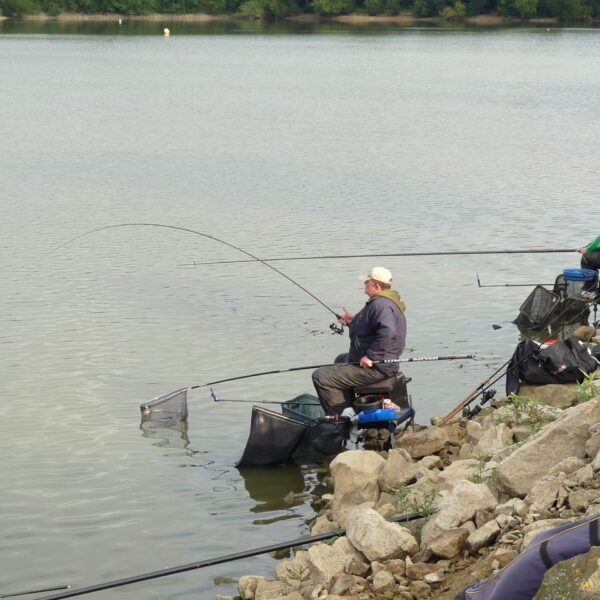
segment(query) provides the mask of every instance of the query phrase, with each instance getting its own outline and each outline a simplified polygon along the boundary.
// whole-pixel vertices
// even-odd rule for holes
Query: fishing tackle
[[[41,593],[69,589],[72,587],[69,585],[64,585],[62,586],[57,586],[30,590],[5,594],[0,595],[0,598],[5,598]]]
[[[447,251],[392,253],[357,254],[289,257],[281,257],[265,258],[261,260],[272,262],[279,261],[312,260],[342,259],[351,258],[371,258],[394,257],[432,256],[461,255],[479,255],[502,254],[564,253],[577,252],[577,249],[524,249],[522,250],[491,250],[469,251]],[[246,259],[219,261],[183,263],[177,266],[188,266],[218,264],[228,264],[250,262],[261,259],[255,258],[251,260]]]
[[[137,223],[125,223],[109,225],[94,229],[77,235],[54,247],[45,255],[46,257],[75,240],[90,234],[104,230],[114,228],[138,226],[145,226],[158,227],[177,230],[195,234],[218,242],[245,254],[253,260],[248,262],[259,262],[280,275],[309,295],[322,306],[334,315],[338,320],[342,317],[309,291],[290,277],[275,267],[269,264],[264,260],[237,246],[211,235],[188,228],[166,224],[135,222]],[[329,326],[333,333],[343,334],[343,325],[338,325],[333,323]]]
[[[500,379],[506,375],[506,371],[499,373],[510,364],[512,357],[504,363],[491,375],[479,384],[471,393],[440,421],[438,425],[442,426],[447,423],[462,410],[466,408],[490,387]],[[549,326],[559,321],[570,309],[569,305],[549,323]],[[587,302],[581,310],[576,313],[572,320],[576,319],[588,309]],[[531,353],[524,356],[514,365],[515,367],[531,356]],[[547,338],[543,343],[547,342],[550,338]],[[491,379],[497,375],[496,379]]]
[[[162,418],[174,419],[180,421],[186,420],[188,415],[187,408],[187,392],[191,390],[210,386],[210,395],[215,402],[220,402],[219,398],[211,387],[217,384],[262,376],[317,368],[336,365],[340,363],[330,363],[325,364],[288,368],[237,376],[179,389],[156,397],[149,401],[140,404],[142,419],[149,419],[155,414]],[[387,359],[379,361],[374,361],[374,364],[447,360],[476,358],[473,355],[418,357],[401,359]]]
[[[238,552],[237,553],[215,557],[201,561],[177,566],[139,575],[98,584],[61,593],[43,597],[37,600],[58,600],[122,586],[153,579],[233,561],[303,545],[309,544],[344,535],[346,530],[342,529],[312,536],[307,536],[284,542]],[[438,509],[430,509],[388,519],[389,522],[402,523],[422,518],[433,514]]]

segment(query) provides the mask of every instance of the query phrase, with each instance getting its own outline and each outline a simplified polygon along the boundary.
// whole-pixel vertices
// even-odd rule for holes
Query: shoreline
[[[196,13],[183,14],[157,13],[145,15],[126,15],[117,13],[103,14],[95,14],[73,13],[66,12],[54,16],[43,13],[18,17],[10,17],[0,16],[0,20],[25,21],[88,22],[135,21],[140,22],[192,22],[201,23],[252,20],[247,17],[236,14],[218,14]],[[352,25],[393,24],[404,26],[420,24],[436,24],[450,22],[440,17],[418,18],[406,13],[393,16],[389,15],[379,15],[371,16],[359,13],[326,17],[320,15],[305,13],[284,18],[281,20],[296,23],[336,23]],[[521,24],[554,25],[560,22],[555,18],[523,19],[508,18],[492,14],[464,18],[453,23],[466,25],[485,26],[519,25]]]

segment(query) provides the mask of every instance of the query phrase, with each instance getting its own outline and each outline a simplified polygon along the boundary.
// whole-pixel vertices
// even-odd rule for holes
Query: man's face
[[[381,290],[379,283],[371,279],[364,282],[364,291],[367,296],[372,297],[376,294]]]

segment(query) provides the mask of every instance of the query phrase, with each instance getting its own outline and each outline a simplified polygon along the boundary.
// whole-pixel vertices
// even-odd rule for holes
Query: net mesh
[[[520,314],[524,316],[532,324],[541,324],[545,322],[558,304],[559,298],[555,293],[551,292],[542,286],[538,284],[519,308]]]
[[[188,416],[187,396],[188,388],[184,388],[159,396],[146,403],[141,404],[140,407],[142,417],[142,421],[148,421],[166,423],[172,423],[186,421]]]

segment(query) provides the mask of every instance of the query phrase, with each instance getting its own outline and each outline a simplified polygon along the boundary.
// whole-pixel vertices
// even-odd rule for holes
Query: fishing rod
[[[493,397],[491,386],[506,375],[506,371],[502,373],[495,379],[493,379],[497,374],[510,364],[512,356],[504,363],[491,375],[479,384],[471,393],[440,421],[438,425],[442,426],[448,422],[462,410],[474,401],[481,395],[484,395],[481,404],[483,404]],[[568,305],[564,310],[549,322],[548,327],[557,322],[572,308]],[[533,355],[533,351],[524,356],[515,363],[514,367],[518,366]],[[571,320],[572,321],[580,316],[585,310],[589,310],[589,306],[586,302],[582,309],[575,314]],[[542,345],[549,341],[552,337],[548,337],[540,344]],[[488,391],[489,393],[485,396]]]
[[[392,253],[379,253],[336,255],[303,256],[295,257],[281,257],[265,258],[261,260],[270,262],[283,261],[312,260],[344,259],[353,258],[369,258],[392,257],[438,256],[469,255],[513,254],[560,253],[566,253],[577,252],[577,249],[524,249],[520,250],[502,250],[456,251],[438,251],[416,252]],[[212,261],[205,262],[199,261],[194,261],[191,263],[182,263],[177,266],[188,266],[220,264],[246,263],[262,259],[254,258],[253,260],[246,259],[236,260]]]
[[[34,594],[47,592],[68,589],[72,587],[69,585],[64,585],[62,586],[48,587],[46,588],[30,590],[26,591],[16,592],[5,594],[0,595],[0,598],[6,598],[19,596],[24,595]]]
[[[108,225],[90,230],[77,235],[54,247],[45,256],[45,258],[73,241],[93,233],[114,228],[143,226],[156,227],[171,229],[190,233],[210,239],[225,245],[242,253],[250,257],[249,262],[259,262],[269,268],[283,277],[303,291],[336,317],[338,320],[342,317],[312,293],[283,272],[251,253],[241,248],[212,235],[188,228],[166,224],[137,222],[132,223],[124,223]],[[335,323],[331,323],[329,327],[333,333],[343,334],[343,325]]]
[[[213,381],[184,388],[176,391],[181,392],[206,387],[210,387],[211,396],[216,403],[219,400],[211,386],[218,384],[261,376],[306,370],[311,370],[323,367],[335,366],[341,363],[328,363],[323,364],[268,371],[244,375]],[[470,354],[468,355],[437,356],[429,357],[419,357],[392,359],[388,359],[377,361],[373,361],[373,364],[386,364],[412,362],[455,360],[470,359],[475,358],[475,355]],[[154,402],[168,396],[171,396],[177,392],[174,391],[157,397],[147,402],[140,404],[140,409],[143,415],[151,412],[151,407]],[[349,363],[357,366],[360,363]]]
[[[317,535],[302,537],[292,540],[230,554],[216,557],[197,562],[173,567],[94,585],[76,589],[66,592],[43,597],[37,600],[58,600],[122,586],[202,568],[234,561],[258,555],[313,543],[344,535],[345,529],[341,529]],[[411,521],[429,516],[434,513],[437,509],[428,510],[390,518],[387,522],[398,523]]]
[[[539,285],[544,286],[550,286],[555,284],[548,284],[544,283],[544,284],[533,283],[513,284],[509,283],[499,284],[486,284],[488,285],[481,284],[479,275],[480,274],[476,273],[476,277],[477,283],[479,288],[502,287],[534,287]]]
[[[341,363],[328,363],[326,364],[312,365],[278,370],[274,370],[244,375],[215,381],[193,386],[186,389],[191,390],[237,380],[275,374],[320,368],[330,366],[336,366]],[[435,361],[453,360],[470,359],[475,358],[475,355],[470,354],[468,355],[437,356],[427,357],[419,357],[381,360],[377,361],[373,361],[373,365],[382,364],[386,364],[410,362]],[[359,365],[359,363],[347,363],[354,365]]]

